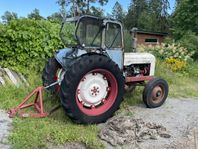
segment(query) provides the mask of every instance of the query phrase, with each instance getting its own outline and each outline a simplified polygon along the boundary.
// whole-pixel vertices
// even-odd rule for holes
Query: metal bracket
[[[43,102],[42,93],[44,88],[42,87],[38,87],[30,93],[17,107],[13,108],[8,111],[9,117],[12,118],[16,116],[18,113],[19,117],[32,117],[39,118],[48,116],[48,113],[46,112],[44,112]],[[35,113],[22,113],[22,112],[20,113],[19,111],[26,108],[31,107],[33,106],[34,106],[34,107],[37,112]],[[35,94],[35,98],[34,102],[27,103],[27,101],[29,101]]]
[[[59,80],[45,87],[42,86],[38,87],[31,92],[19,105],[13,108],[8,111],[9,117],[12,118],[16,116],[17,115],[24,118],[26,117],[30,117],[39,118],[46,117],[54,111],[60,107],[60,105],[57,106],[50,111],[50,113],[44,111],[43,100],[43,96],[42,96],[44,88],[45,89],[47,89],[55,85],[59,84],[62,80]],[[23,109],[25,109],[33,106],[36,112],[37,113],[24,113],[20,111]],[[35,98],[33,102],[27,103],[29,100],[33,98],[34,95],[35,97]]]

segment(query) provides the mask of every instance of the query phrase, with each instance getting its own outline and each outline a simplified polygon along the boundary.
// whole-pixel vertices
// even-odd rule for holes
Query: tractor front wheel
[[[74,121],[78,123],[90,124],[91,123],[100,123],[105,121],[112,116],[114,112],[118,109],[121,102],[123,98],[124,90],[124,80],[121,72],[117,64],[115,64],[112,60],[105,56],[101,55],[86,55],[76,60],[76,61],[66,72],[63,80],[61,84],[61,100],[63,107],[70,118]]]
[[[165,101],[168,95],[168,91],[169,91],[168,87],[168,83],[164,80],[159,78],[155,78],[151,80],[146,84],[146,85],[143,92],[143,101],[148,108],[153,108],[160,107]]]

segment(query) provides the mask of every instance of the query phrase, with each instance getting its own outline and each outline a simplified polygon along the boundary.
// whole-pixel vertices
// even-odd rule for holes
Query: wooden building
[[[153,46],[161,44],[167,36],[168,34],[169,33],[159,32],[153,32],[141,30],[136,29],[138,28],[133,28],[131,31],[132,36],[135,43],[134,47],[135,45],[135,47],[139,45],[143,45],[147,46],[149,45],[153,45]]]

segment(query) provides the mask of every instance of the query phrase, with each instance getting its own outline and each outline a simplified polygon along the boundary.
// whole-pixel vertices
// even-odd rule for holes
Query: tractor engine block
[[[124,66],[124,73],[125,77],[129,77],[142,76],[149,76],[150,72],[150,64],[132,64],[128,66]]]

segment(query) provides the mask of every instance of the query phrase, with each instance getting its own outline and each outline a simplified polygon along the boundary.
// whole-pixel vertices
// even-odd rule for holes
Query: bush
[[[12,20],[7,24],[0,26],[0,65],[3,67],[8,67],[12,69],[23,73],[28,75],[29,70],[40,71],[43,69],[43,65],[47,58],[52,57],[53,53],[57,49],[63,48],[63,45],[59,37],[60,24],[50,22],[46,20],[21,19],[16,20]],[[68,34],[68,39],[70,38],[70,34]],[[71,39],[67,41],[72,42]]]
[[[166,65],[167,63],[168,68],[169,68],[174,72],[185,70],[185,69],[187,66],[187,65],[186,61],[178,59],[172,58],[167,58],[165,61]]]
[[[161,60],[172,59],[172,58],[181,60],[186,61],[190,61],[193,59],[191,58],[194,53],[193,51],[189,51],[185,48],[178,44],[174,44],[174,43],[172,44],[165,44],[154,46],[149,46],[147,47],[143,45],[139,46],[138,51],[143,52],[145,51],[153,53],[156,57],[160,58]]]
[[[174,72],[179,71],[183,71],[187,68],[188,62],[191,62],[192,60],[192,58],[191,58],[194,53],[194,51],[189,51],[185,48],[180,45],[181,44],[177,44],[171,43],[173,44],[165,44],[154,46],[149,46],[147,47],[142,45],[137,49],[141,52],[145,52],[143,51],[151,52],[153,54],[162,61],[164,61],[168,68]]]
[[[192,57],[193,59],[198,60],[198,36],[191,32],[187,32],[179,41],[176,41],[184,47],[188,49],[188,51],[190,51],[194,52],[194,53]]]
[[[125,52],[132,52],[133,51],[132,46],[132,38],[128,30],[124,30],[124,48]]]

